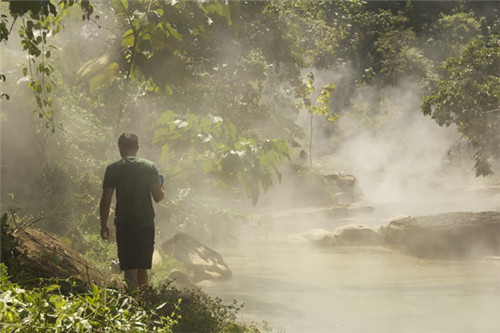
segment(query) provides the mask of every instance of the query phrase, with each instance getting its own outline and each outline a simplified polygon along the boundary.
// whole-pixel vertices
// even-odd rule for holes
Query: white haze
[[[465,148],[466,144],[454,126],[441,127],[432,119],[423,115],[420,109],[420,90],[412,78],[404,79],[397,87],[382,89],[368,87],[360,90],[354,101],[360,109],[377,105],[377,100],[382,96],[383,107],[379,114],[371,119],[351,110],[343,112],[335,123],[328,122],[319,115],[314,115],[313,158],[313,166],[325,174],[352,174],[357,178],[358,184],[367,201],[375,204],[390,203],[420,203],[424,206],[438,205],[444,200],[449,202],[457,199],[459,207],[448,206],[442,210],[465,209],[480,210],[484,208],[483,197],[475,195],[472,191],[499,182],[496,175],[479,178],[475,176],[471,153]],[[349,73],[319,72],[315,71],[316,89],[320,89],[321,85],[338,82]],[[299,119],[309,136],[309,116],[304,113]],[[463,200],[468,200],[468,207],[462,207]],[[342,141],[332,139],[340,136],[344,137]],[[333,130],[323,131],[330,126]]]

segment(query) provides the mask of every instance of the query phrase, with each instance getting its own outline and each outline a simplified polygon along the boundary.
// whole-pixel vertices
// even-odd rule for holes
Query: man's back
[[[128,156],[119,161],[112,164],[107,167],[102,188],[115,188],[117,202],[115,215],[118,223],[130,224],[147,226],[154,225],[154,213],[151,196],[151,185],[158,183],[158,172],[156,166],[151,162],[145,159],[134,156]]]

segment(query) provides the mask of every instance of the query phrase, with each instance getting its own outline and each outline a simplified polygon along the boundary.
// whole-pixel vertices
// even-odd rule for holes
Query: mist
[[[119,159],[117,140],[120,132],[134,132],[139,136],[140,156],[154,161],[167,178],[167,200],[156,207],[157,247],[178,232],[186,233],[217,249],[233,272],[233,278],[203,286],[203,291],[230,301],[234,298],[246,304],[241,313],[243,320],[269,322],[272,328],[289,332],[367,332],[453,330],[492,332],[498,328],[500,264],[497,257],[474,261],[430,260],[412,257],[381,247],[317,247],[305,241],[290,242],[292,237],[332,231],[345,225],[366,225],[375,229],[397,215],[421,216],[446,212],[500,210],[499,167],[492,176],[477,178],[473,168],[473,152],[454,126],[442,127],[420,111],[423,88],[417,76],[407,75],[389,88],[372,85],[361,86],[349,101],[340,93],[333,96],[332,105],[339,105],[337,121],[329,122],[320,115],[313,115],[314,132],[311,171],[300,157],[302,151],[307,151],[310,115],[303,109],[296,112],[291,102],[277,103],[291,94],[283,73],[290,69],[276,70],[275,65],[260,66],[263,55],[257,51],[240,72],[238,60],[248,52],[222,28],[212,34],[216,48],[208,48],[207,54],[215,59],[206,72],[196,73],[182,84],[183,93],[158,96],[148,94],[141,83],[115,81],[104,95],[93,94],[86,79],[76,74],[87,61],[118,52],[123,45],[110,42],[120,36],[117,20],[106,5],[96,4],[101,13],[100,28],[90,22],[67,25],[66,31],[55,35],[52,42],[59,48],[54,57],[70,59],[59,71],[68,89],[81,94],[58,91],[62,107],[55,116],[64,124],[64,130],[51,133],[32,111],[31,94],[19,68],[26,60],[20,50],[14,48],[2,53],[1,73],[9,73],[8,87],[16,102],[1,101],[1,207],[20,208],[22,213],[34,215],[50,207],[53,211],[38,226],[66,235],[74,228],[79,232],[72,241],[98,232],[97,206],[106,165]],[[256,132],[269,139],[287,137],[289,121],[304,133],[297,148],[290,144],[290,159],[279,164],[282,180],[273,175],[273,185],[267,192],[262,188],[257,204],[253,206],[241,185],[221,191],[206,174],[192,172],[187,166],[180,174],[168,175],[165,167],[179,155],[161,154],[168,142],[152,142],[159,117],[168,110],[176,111],[180,119],[187,114],[219,116],[217,112],[226,112],[227,118],[244,125],[243,130]],[[298,76],[314,73],[316,92],[325,84],[355,81],[354,69],[345,64],[336,69],[303,68]],[[347,198],[338,196],[327,187],[323,177],[328,175],[353,176],[356,182]],[[224,104],[224,96],[232,94],[243,100],[244,109],[231,108]],[[247,81],[263,101],[261,110],[254,106]],[[258,114],[247,122],[241,121],[241,110]],[[19,40],[13,35],[9,43],[18,46]],[[219,85],[218,94],[210,94],[214,85]],[[117,124],[117,116],[121,111],[124,119]],[[342,209],[340,215],[331,214],[336,209]]]
[[[487,177],[476,177],[473,167],[473,156],[465,141],[458,132],[455,126],[441,127],[432,119],[423,115],[420,109],[422,93],[422,88],[415,77],[408,77],[399,82],[397,86],[383,89],[369,86],[359,90],[351,104],[351,108],[340,113],[338,120],[332,123],[314,114],[313,165],[323,174],[335,174],[354,175],[358,186],[367,202],[375,205],[394,204],[411,206],[412,214],[420,214],[459,210],[468,210],[477,211],[496,207],[492,198],[484,193],[488,186],[498,184],[499,180],[497,173]],[[315,75],[317,91],[324,84],[349,80],[349,70],[331,72],[309,69]],[[297,119],[307,134],[310,114],[302,112]],[[367,119],[374,112],[378,112],[378,116]]]

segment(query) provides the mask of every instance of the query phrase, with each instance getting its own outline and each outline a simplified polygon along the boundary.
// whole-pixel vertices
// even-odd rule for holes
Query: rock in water
[[[319,229],[315,229],[299,234],[291,235],[286,238],[287,242],[295,244],[300,243],[311,243],[315,245],[322,246],[333,246],[337,245],[334,237],[333,232],[317,228]]]
[[[487,256],[500,256],[500,212],[486,211],[484,212],[458,212],[416,217],[405,217],[390,222],[380,229],[386,245],[407,254],[423,258],[442,259],[469,259]]]
[[[232,275],[231,271],[224,261],[221,255],[214,250],[196,240],[196,239],[186,234],[178,233],[172,238],[164,243],[161,247],[167,255],[183,263],[186,272],[189,279],[195,283],[205,280],[213,280],[227,278]]]
[[[380,234],[375,230],[366,226],[362,225],[347,225],[338,228],[334,230],[333,234],[337,244],[341,246],[376,246],[382,244],[382,238]]]

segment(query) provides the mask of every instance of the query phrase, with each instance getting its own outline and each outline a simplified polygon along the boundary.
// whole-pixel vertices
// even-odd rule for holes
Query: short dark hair
[[[138,136],[133,133],[124,133],[119,137],[118,144],[120,150],[127,151],[138,149],[139,146],[138,141]]]

